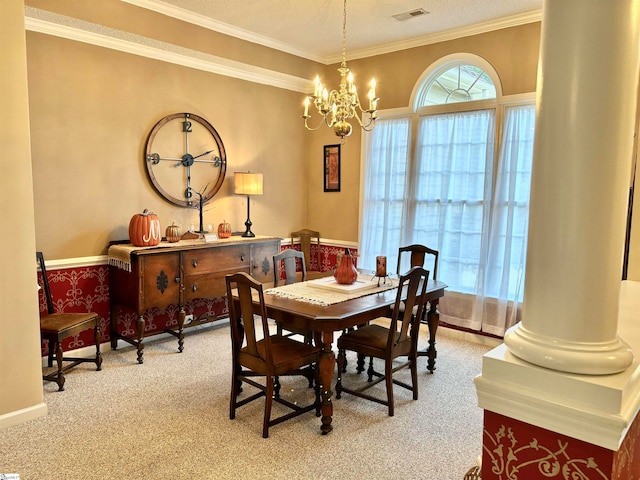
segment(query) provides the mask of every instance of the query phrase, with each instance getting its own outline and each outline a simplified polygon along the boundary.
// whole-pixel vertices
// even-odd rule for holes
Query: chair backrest
[[[315,243],[316,246],[315,251],[315,257],[318,270],[322,270],[320,240],[320,232],[307,229],[291,232],[291,244],[294,245],[295,239],[299,239],[300,245],[300,251],[304,252],[306,269],[311,271],[311,244]]]
[[[426,292],[429,275],[428,271],[419,266],[411,268],[406,274],[400,276],[397,294],[391,319],[387,344],[387,348],[390,352],[400,342],[408,336],[410,336],[412,348],[417,348],[417,343],[419,322],[425,305]],[[411,328],[413,318],[416,318],[414,328]]]
[[[254,369],[264,368],[269,370],[273,364],[267,316],[262,285],[244,272],[225,276],[232,342],[232,355],[235,361]],[[259,308],[254,315],[253,296],[255,292],[259,301]],[[236,288],[239,305],[235,303],[232,294]],[[264,348],[259,350],[257,344],[262,338]],[[242,347],[246,347],[240,359]]]
[[[285,286],[296,282],[297,263],[296,259],[300,260],[302,276],[301,277],[301,281],[305,281],[307,277],[305,261],[305,256],[303,252],[292,249],[293,248],[284,250],[278,254],[273,256],[274,280],[274,286],[277,287],[280,281],[281,271],[280,266],[283,265],[284,269],[284,276]]]
[[[400,247],[398,253],[398,260],[396,272],[400,277],[401,273],[401,264],[404,258],[408,254],[410,254],[410,263],[409,268],[417,266],[424,267],[426,256],[431,254],[433,257],[433,266],[431,270],[433,280],[437,280],[437,274],[438,258],[439,252],[420,244],[415,244],[403,247]]]
[[[36,252],[36,259],[41,272],[42,278],[42,287],[44,291],[47,309],[48,314],[51,314],[55,313],[51,292],[49,284],[46,270],[44,257],[42,252]]]

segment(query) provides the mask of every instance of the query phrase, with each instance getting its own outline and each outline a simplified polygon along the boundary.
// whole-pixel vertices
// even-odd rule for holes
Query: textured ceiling
[[[393,50],[394,44],[403,44],[409,41],[418,42],[422,39],[452,30],[458,30],[485,23],[494,23],[502,19],[513,17],[539,16],[543,0],[349,0],[347,6],[347,54],[351,59],[353,52],[360,52],[360,56],[367,56],[367,51]],[[284,50],[298,52],[310,58],[336,59],[342,51],[343,0],[123,0],[151,8],[155,6],[177,12],[188,12],[196,16],[233,27],[244,33],[262,38],[265,44],[272,43]],[[393,16],[420,8],[427,10],[430,14],[410,18],[405,21],[397,21]]]

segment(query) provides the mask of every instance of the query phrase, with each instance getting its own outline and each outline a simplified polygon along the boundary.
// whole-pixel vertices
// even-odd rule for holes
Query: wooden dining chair
[[[289,285],[297,282],[299,277],[301,281],[306,281],[307,277],[305,262],[305,257],[303,252],[292,249],[287,249],[273,256],[274,287],[278,287],[281,281],[282,272],[284,272],[284,285]],[[287,335],[296,334],[302,335],[307,343],[311,343],[313,338],[313,333],[307,330],[301,329],[287,329],[291,333]],[[283,335],[283,330],[281,324],[277,323],[277,328],[278,334]],[[301,276],[297,277],[297,267],[299,263]]]
[[[431,269],[433,281],[437,279],[437,271],[439,252],[435,250],[420,244],[413,244],[404,247],[400,247],[398,251],[398,257],[396,270],[396,274],[400,277],[402,273],[402,264],[406,257],[409,256],[409,268],[419,266],[424,268],[427,256],[432,256]],[[364,356],[359,356],[357,363],[357,373],[364,371],[365,360]],[[426,323],[425,317],[428,310],[429,309],[425,307],[420,318],[420,323]],[[369,358],[369,369],[373,369],[373,358]],[[400,313],[404,312],[405,305],[403,301],[400,305]],[[418,357],[422,354],[426,354],[426,352],[419,352]],[[412,314],[416,315],[416,306]]]
[[[235,419],[237,408],[265,396],[263,427],[263,437],[268,438],[270,427],[315,409],[316,416],[320,416],[320,396],[318,363],[320,348],[278,334],[270,335],[262,285],[244,272],[226,276],[226,285],[232,341],[232,380],[230,400],[230,419]],[[275,377],[288,375],[313,375],[316,379],[315,400],[311,405],[300,406],[277,395],[275,389]],[[289,408],[291,412],[272,419],[271,412],[274,401]],[[259,392],[239,400],[243,382],[256,388]],[[254,294],[260,305],[256,311],[253,304]],[[263,378],[263,382],[256,381],[255,378]],[[234,300],[234,290],[238,294]]]
[[[336,398],[340,399],[343,392],[386,405],[389,417],[394,415],[394,406],[393,385],[395,384],[412,391],[414,400],[418,400],[417,362],[417,343],[420,323],[412,321],[413,306],[417,307],[417,314],[421,315],[425,302],[429,272],[421,267],[413,267],[407,274],[400,276],[397,294],[391,317],[382,317],[375,320],[382,320],[390,326],[386,327],[373,322],[343,335],[338,338],[338,370],[339,374],[336,385]],[[342,383],[342,374],[347,350],[356,352],[360,355],[383,359],[385,365],[384,374],[378,373],[371,366],[368,371],[369,376],[368,381],[364,386],[354,389],[344,387]],[[384,380],[386,387],[386,400],[364,392]],[[411,385],[393,378],[393,373],[408,367],[411,372]],[[405,362],[394,366],[393,361],[399,357],[408,357]],[[400,305],[403,301],[407,307],[400,313]],[[373,376],[379,377],[374,381]]]
[[[437,280],[437,272],[439,252],[435,250],[420,244],[413,244],[404,247],[400,247],[398,251],[398,259],[396,271],[397,275],[401,275],[401,264],[408,254],[409,256],[409,268],[417,266],[424,267],[427,256],[430,255],[433,257],[432,267],[430,270],[432,279]]]
[[[282,274],[284,271],[284,284],[287,285],[298,282],[297,274],[296,276],[298,262],[299,262],[301,274],[300,281],[307,281],[307,271],[305,257],[305,253],[289,248],[273,256],[274,287],[278,286],[282,280]]]
[[[332,274],[332,272],[322,272],[322,253],[320,243],[320,232],[308,229],[302,229],[291,233],[291,243],[292,247],[297,239],[300,245],[300,250],[305,256],[305,265],[308,279],[315,279],[324,277]],[[312,260],[315,260],[315,265],[318,267],[312,269]]]
[[[55,381],[58,385],[58,391],[64,391],[65,378],[64,373],[74,367],[85,362],[95,363],[97,372],[101,370],[102,358],[100,351],[101,330],[100,325],[100,317],[94,313],[56,313],[54,307],[51,291],[46,270],[44,257],[42,252],[36,252],[36,257],[42,276],[42,287],[44,291],[47,313],[41,316],[40,323],[41,339],[48,341],[48,367],[52,367],[54,352],[56,357],[57,368],[53,373],[43,374],[43,379],[47,381]],[[66,339],[82,332],[93,327],[96,350],[95,358],[64,357],[61,343]],[[65,366],[62,362],[71,362]]]

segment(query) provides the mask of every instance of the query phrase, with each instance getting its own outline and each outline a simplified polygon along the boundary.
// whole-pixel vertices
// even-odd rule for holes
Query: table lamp
[[[247,195],[247,219],[245,222],[246,230],[242,235],[242,237],[255,237],[255,234],[251,230],[252,223],[250,219],[250,195],[263,195],[263,175],[258,173],[242,172],[234,172],[234,194]]]

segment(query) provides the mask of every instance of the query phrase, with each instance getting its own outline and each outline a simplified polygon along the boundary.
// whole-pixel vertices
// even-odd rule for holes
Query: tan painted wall
[[[26,56],[24,33],[24,8],[22,0],[3,0],[0,4],[0,42],[2,69],[0,77],[0,109],[4,113],[0,133],[0,143],[3,147],[3,153],[0,157],[0,168],[3,180],[0,190],[0,209],[3,215],[0,250],[0,332],[0,427],[11,425],[20,412],[31,411],[25,416],[30,418],[46,413],[43,397],[41,370],[35,248],[33,190],[31,174]]]
[[[304,198],[304,134],[297,110],[299,95],[289,91],[242,81],[36,33],[27,33],[32,130],[37,244],[51,259],[104,254],[109,240],[126,239],[129,217],[145,208],[158,213],[162,226],[174,222],[184,228],[197,221],[197,211],[173,206],[157,195],[148,182],[142,158],[146,135],[163,115],[186,111],[205,117],[216,128],[224,143],[227,155],[227,177],[222,189],[205,210],[204,222],[216,225],[226,219],[237,230],[242,229],[246,214],[246,198],[233,195],[231,191],[233,171],[249,170],[264,173],[265,195],[256,198],[252,206],[253,232],[285,235],[304,221],[305,205],[297,199]],[[287,204],[286,215],[281,209]]]

